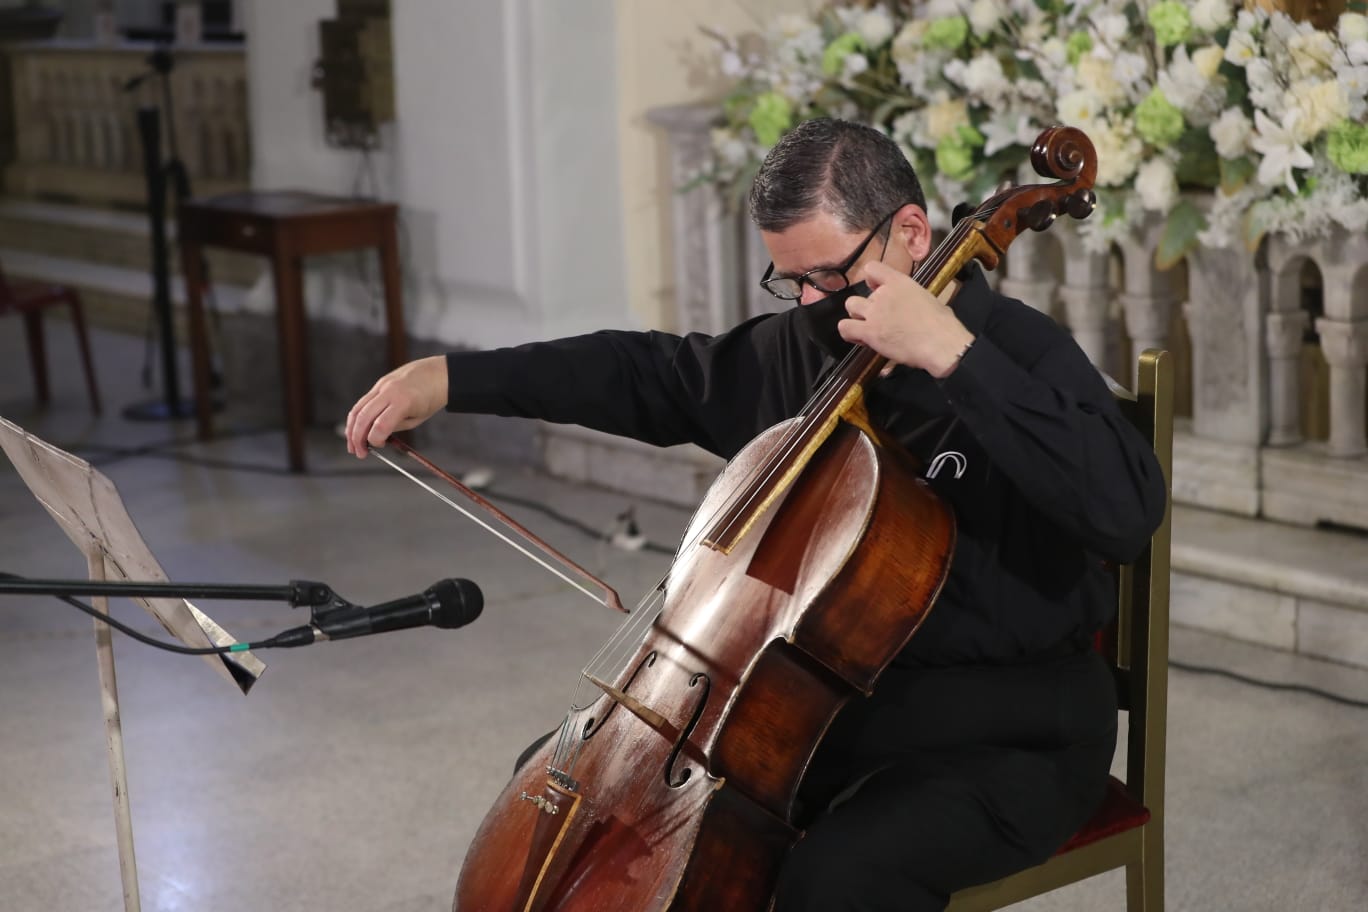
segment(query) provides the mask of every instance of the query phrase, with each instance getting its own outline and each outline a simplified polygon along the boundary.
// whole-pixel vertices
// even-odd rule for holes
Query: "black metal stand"
[[[123,410],[124,417],[130,420],[150,421],[173,420],[195,417],[195,401],[181,398],[170,285],[170,260],[166,233],[167,184],[169,179],[177,208],[191,196],[188,172],[179,156],[172,115],[172,97],[170,79],[174,59],[168,49],[159,47],[147,60],[151,71],[126,82],[125,89],[131,91],[155,74],[161,81],[162,108],[166,113],[169,160],[163,163],[161,151],[161,114],[156,106],[141,106],[137,113],[137,125],[142,146],[152,248],[153,310],[160,342],[164,396],[160,399],[130,405]],[[221,411],[223,404],[211,392],[211,408]]]
[[[295,607],[352,606],[338,597],[327,584],[311,581],[298,580],[282,586],[206,583],[145,582],[120,582],[16,578],[0,573],[0,595],[51,595],[61,597],[92,596],[117,597],[223,599],[251,601],[280,601]]]

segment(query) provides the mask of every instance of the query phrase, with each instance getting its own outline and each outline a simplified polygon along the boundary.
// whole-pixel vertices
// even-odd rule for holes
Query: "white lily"
[[[1294,169],[1309,169],[1313,163],[1311,155],[1296,139],[1296,128],[1301,112],[1295,108],[1288,111],[1282,124],[1276,123],[1260,110],[1256,110],[1254,118],[1256,131],[1250,144],[1262,157],[1257,174],[1258,181],[1265,186],[1285,184],[1289,192],[1295,194],[1298,188],[1292,173]]]

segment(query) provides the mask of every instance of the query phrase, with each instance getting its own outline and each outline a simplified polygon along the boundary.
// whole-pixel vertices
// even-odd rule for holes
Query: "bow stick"
[[[622,605],[617,592],[609,585],[555,549],[459,480],[429,460],[408,444],[396,438],[391,438],[389,443],[455,489],[500,524],[520,537],[532,547],[525,546],[433,487],[374,448],[369,451],[392,468],[533,561],[602,605],[623,613],[629,613]]]

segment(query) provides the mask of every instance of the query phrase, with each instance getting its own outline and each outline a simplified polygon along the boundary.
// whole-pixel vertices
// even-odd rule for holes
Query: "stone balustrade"
[[[139,106],[163,103],[160,78],[148,78],[132,91],[124,90],[128,81],[147,72],[151,44],[131,43],[109,46],[86,42],[56,41],[7,46],[16,140],[15,160],[5,167],[5,190],[10,195],[86,203],[142,205],[146,198],[142,150],[135,116]],[[244,189],[249,183],[250,156],[245,64],[242,48],[207,45],[176,49],[171,73],[172,117],[179,155],[186,168],[197,196]],[[161,127],[163,158],[170,158],[167,117],[163,111]]]
[[[995,278],[1001,290],[1053,316],[1068,328],[1094,363],[1116,376],[1126,376],[1134,354],[1148,347],[1174,348],[1176,321],[1184,320],[1191,362],[1179,375],[1190,376],[1191,415],[1181,417],[1175,440],[1174,496],[1177,502],[1307,525],[1326,523],[1368,529],[1368,390],[1368,239],[1341,234],[1305,243],[1271,236],[1258,256],[1236,249],[1198,248],[1173,270],[1161,271],[1152,266],[1160,225],[1150,223],[1107,253],[1090,253],[1067,218],[1045,231],[1017,239]],[[726,213],[706,183],[675,196],[675,273],[680,302],[676,330],[716,332],[771,306],[754,297],[755,284],[767,261],[757,235],[738,215]],[[683,107],[658,110],[652,120],[664,129],[677,187],[685,185],[707,164],[708,109]],[[1327,439],[1305,439],[1301,411],[1310,391],[1301,387],[1309,338],[1329,367],[1329,425]],[[1304,270],[1309,262],[1320,275],[1322,305],[1314,315],[1305,306]],[[738,247],[726,251],[724,239]]]

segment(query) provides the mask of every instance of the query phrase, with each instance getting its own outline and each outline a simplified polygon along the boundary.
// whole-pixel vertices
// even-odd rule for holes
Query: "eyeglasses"
[[[899,206],[881,220],[848,258],[838,266],[818,268],[797,276],[773,276],[774,264],[770,263],[759,283],[770,294],[782,300],[798,300],[801,296],[804,283],[827,294],[840,291],[848,287],[849,281],[846,274],[860,258],[869,244],[885,225],[903,207]]]

